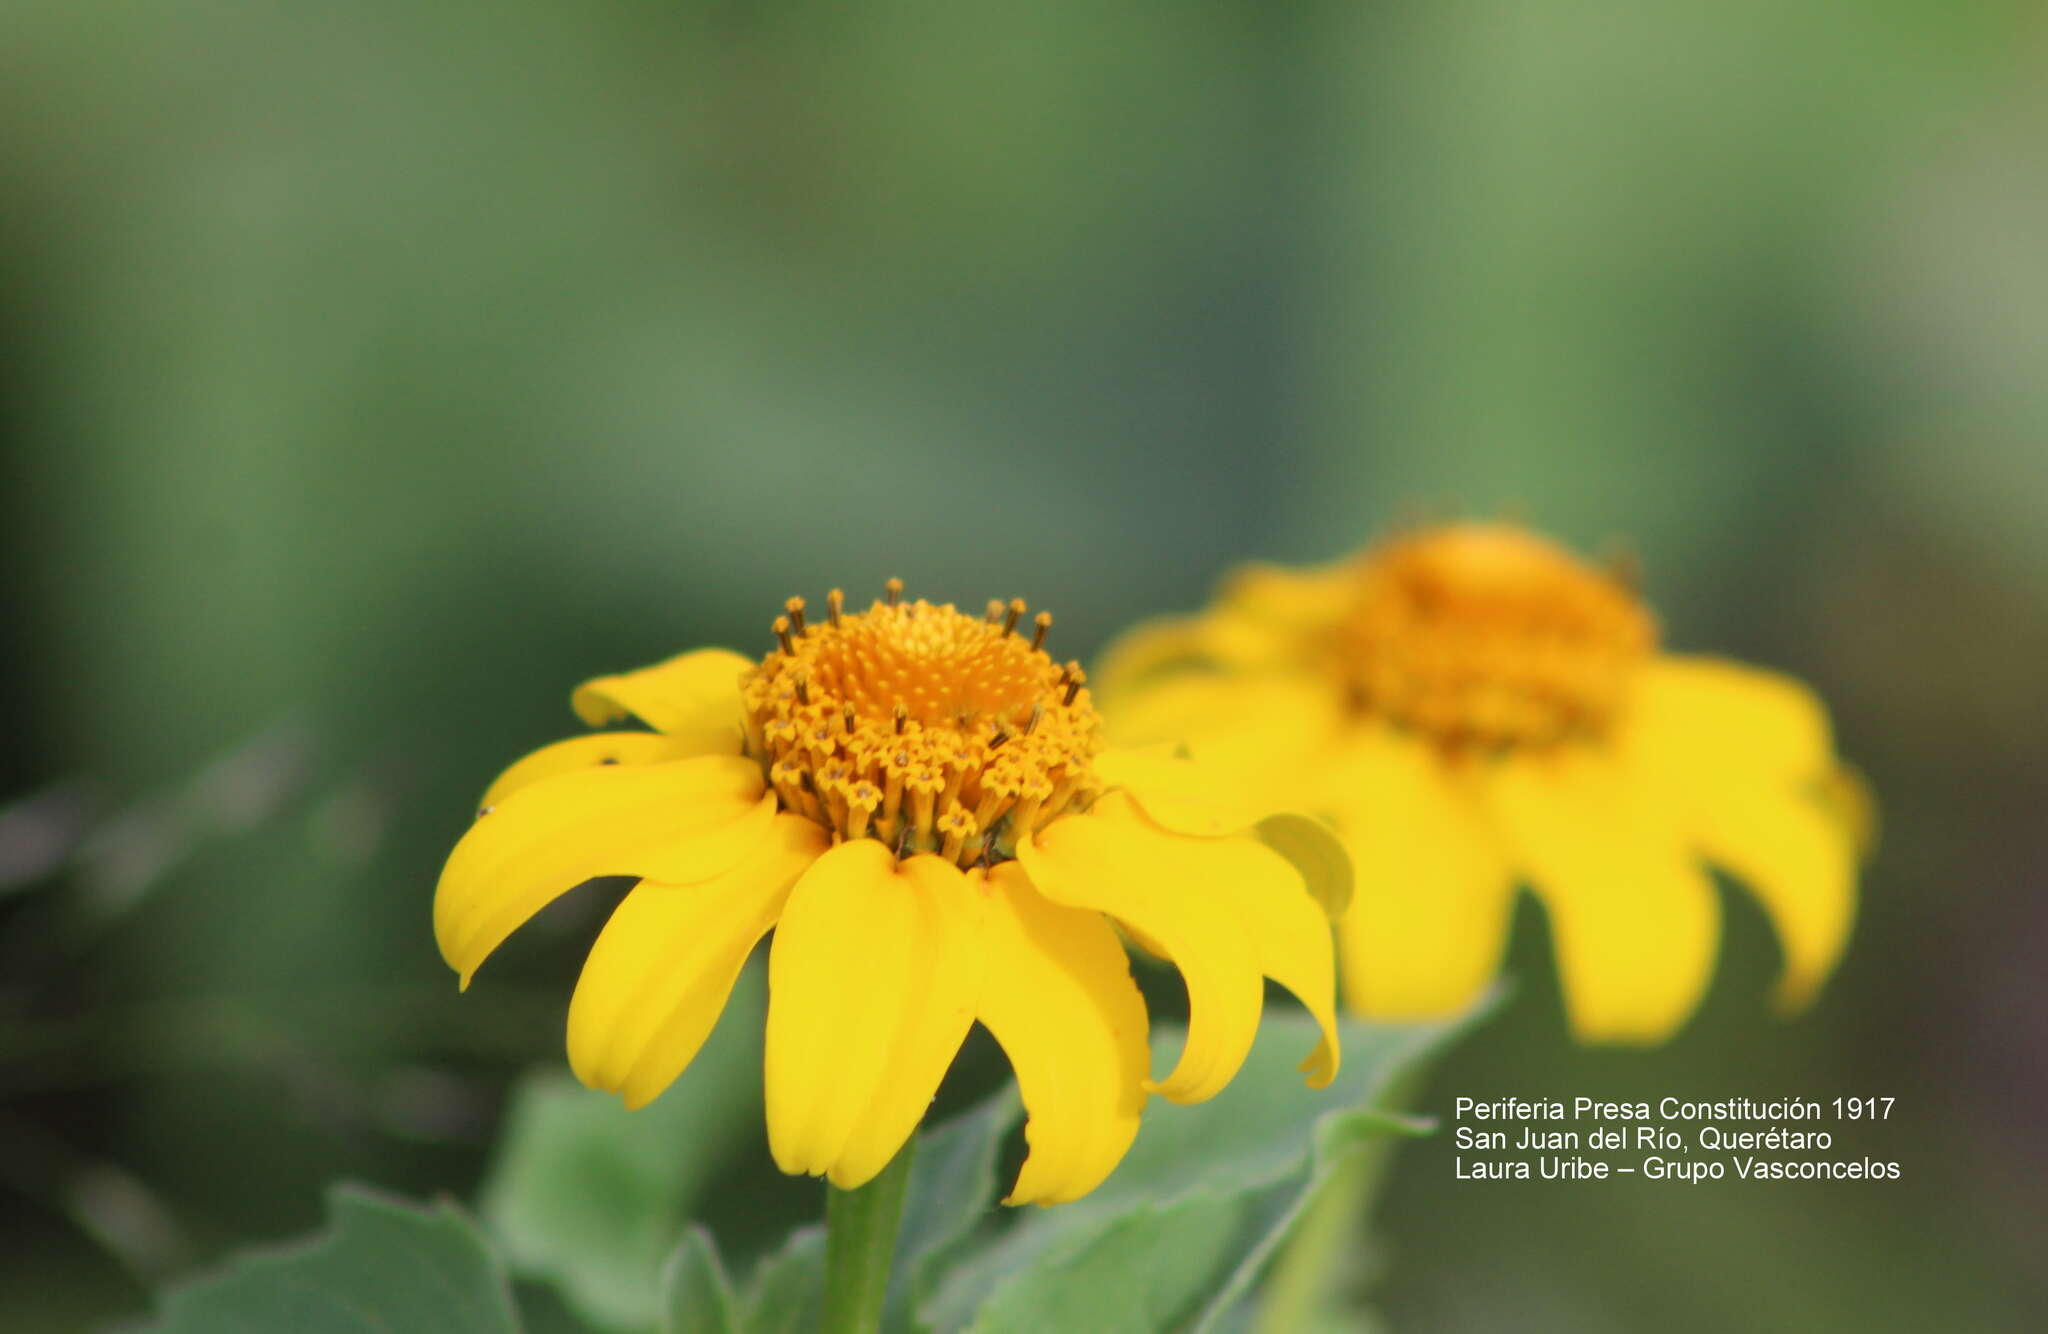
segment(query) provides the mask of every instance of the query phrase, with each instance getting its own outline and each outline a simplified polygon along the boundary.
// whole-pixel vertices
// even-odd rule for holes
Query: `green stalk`
[[[869,1183],[850,1191],[828,1185],[825,1285],[821,1334],[878,1334],[916,1143],[914,1134],[885,1169]]]
[[[1260,1292],[1253,1334],[1299,1334],[1312,1328],[1335,1299],[1335,1273],[1340,1257],[1365,1245],[1371,1208],[1402,1135],[1381,1134],[1353,1148],[1340,1160],[1282,1248]],[[1380,1105],[1392,1112],[1410,1104],[1421,1083],[1421,1072],[1414,1072],[1390,1089]]]
[[[1353,1149],[1337,1166],[1290,1236],[1260,1293],[1253,1334],[1298,1334],[1311,1328],[1332,1297],[1333,1270],[1340,1255],[1364,1243],[1367,1211],[1382,1165],[1390,1155],[1392,1135]]]

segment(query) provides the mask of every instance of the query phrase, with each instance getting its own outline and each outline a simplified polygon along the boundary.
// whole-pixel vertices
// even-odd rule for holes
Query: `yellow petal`
[[[1352,859],[1356,885],[1351,910],[1339,924],[1346,1006],[1369,1018],[1399,1021],[1459,1014],[1479,997],[1499,968],[1511,918],[1515,878],[1497,835],[1467,786],[1426,744],[1375,726],[1355,733],[1330,778],[1345,799],[1339,817]]]
[[[1831,733],[1825,707],[1809,688],[1787,676],[1723,659],[1667,655],[1654,660],[1642,670],[1619,739],[1624,749],[1668,772],[1680,763],[1753,778],[1817,779],[1834,770]]]
[[[981,961],[977,935],[980,914],[961,870],[931,854],[900,862],[879,840],[859,839],[840,844],[812,865],[791,892],[771,950],[765,1086],[771,1151],[782,1170],[795,1174],[825,1174],[841,1189],[854,1189],[879,1173],[915,1129],[972,1022]]]
[[[650,732],[608,732],[574,737],[540,748],[513,764],[492,783],[480,802],[480,808],[491,808],[511,794],[542,779],[582,769],[614,764],[646,764],[691,757],[695,752],[673,738]]]
[[[740,677],[756,668],[753,661],[729,650],[709,649],[691,652],[637,671],[593,679],[577,687],[572,696],[573,709],[587,723],[595,727],[632,715],[699,754],[737,753],[743,740]]]
[[[1696,813],[1696,834],[1707,857],[1736,875],[1764,906],[1775,927],[1784,953],[1784,965],[1775,1000],[1785,1011],[1806,1005],[1842,955],[1855,914],[1855,848],[1849,833],[1815,802],[1801,793],[1769,791],[1746,785],[1726,784],[1705,798]]]
[[[1244,782],[1239,774],[1226,766],[1195,763],[1177,745],[1157,744],[1108,748],[1092,761],[1097,776],[1109,789],[1127,791],[1154,822],[1175,832],[1218,837],[1243,831],[1276,808],[1272,805],[1270,784],[1261,789]]]
[[[1344,913],[1352,892],[1352,873],[1344,848],[1329,827],[1292,809],[1306,796],[1305,785],[1291,780],[1309,768],[1305,761],[1279,780],[1269,775],[1261,782],[1249,781],[1243,768],[1180,756],[1172,746],[1112,747],[1095,758],[1096,775],[1112,788],[1126,790],[1153,823],[1174,833],[1214,837],[1251,830],[1294,865],[1331,918]]]
[[[1063,1203],[1085,1194],[1101,1182],[1124,1156],[1137,1132],[1149,1062],[1146,1009],[1113,928],[1100,913],[1053,904],[1033,889],[1020,863],[1008,862],[968,875],[985,892],[984,967],[976,1016],[1003,1048],[1014,1068],[1029,1118],[1024,1133],[1030,1151],[1006,1204]]]
[[[1121,694],[1125,689],[1151,685],[1170,675],[1191,670],[1216,669],[1238,670],[1289,666],[1300,659],[1303,640],[1324,638],[1330,626],[1347,613],[1355,594],[1356,574],[1351,561],[1308,570],[1258,563],[1232,571],[1211,608],[1198,614],[1155,618],[1127,631],[1104,653],[1096,680],[1098,698]]]
[[[1229,615],[1255,621],[1265,626],[1318,635],[1348,614],[1356,596],[1359,577],[1356,558],[1347,558],[1321,566],[1303,568],[1254,562],[1234,570],[1225,583],[1218,601]]]
[[[1711,881],[1688,848],[1678,798],[1652,781],[1655,775],[1630,770],[1605,752],[1582,750],[1496,763],[1488,775],[1488,797],[1506,832],[1514,857],[1549,913],[1569,1017],[1577,1034],[1584,1040],[1655,1042],[1666,1037],[1694,1011],[1709,980],[1719,939],[1719,906]]]
[[[1250,565],[1233,572],[1210,609],[1196,615],[1163,617],[1142,623],[1124,634],[1104,653],[1096,679],[1097,699],[1126,699],[1129,693],[1159,685],[1173,677],[1211,671],[1236,673],[1291,667],[1301,661],[1304,642],[1326,639],[1329,628],[1348,611],[1354,596],[1356,576],[1349,562],[1318,569],[1296,569],[1270,565]]]
[[[1292,799],[1291,788],[1343,723],[1341,695],[1322,677],[1288,671],[1262,671],[1254,674],[1178,673],[1136,690],[1097,694],[1107,733],[1119,747],[1167,747],[1153,753],[1162,761],[1183,750],[1220,777],[1207,784],[1185,778],[1134,756],[1131,768],[1104,781],[1141,787],[1156,801],[1204,800],[1203,791],[1239,789],[1283,806]],[[1169,810],[1155,818],[1173,818]]]
[[[1231,901],[1253,947],[1258,970],[1294,995],[1317,1021],[1322,1032],[1317,1048],[1300,1064],[1310,1088],[1326,1088],[1338,1071],[1340,1052],[1335,1009],[1336,995],[1335,965],[1331,923],[1320,902],[1307,890],[1298,871],[1282,857],[1270,855],[1248,862],[1242,874],[1218,876],[1209,887]]]
[[[1643,761],[1643,769],[1684,800],[1686,827],[1703,855],[1737,877],[1764,906],[1777,932],[1784,955],[1784,968],[1777,991],[1777,1004],[1788,1011],[1805,1005],[1838,961],[1854,920],[1858,824],[1827,803],[1829,788],[1761,780],[1710,766],[1690,764],[1681,756],[1667,755],[1668,772],[1657,772]]]
[[[1814,797],[1851,844],[1859,861],[1867,860],[1874,854],[1879,830],[1879,811],[1876,796],[1867,779],[1855,765],[1842,763],[1815,784]]]
[[[1329,919],[1337,920],[1347,913],[1355,892],[1355,872],[1347,850],[1329,823],[1291,812],[1283,812],[1262,818],[1254,829],[1258,839],[1286,859],[1303,878],[1304,886]]]
[[[785,813],[774,818],[769,833],[746,859],[717,877],[688,886],[642,881],[615,910],[586,960],[568,1014],[568,1050],[572,1069],[587,1086],[621,1092],[629,1109],[642,1106],[660,1094],[692,1060],[713,1027],[752,948],[775,922],[798,875],[829,848],[829,837],[821,825]]]
[[[1685,829],[1706,857],[1738,876],[1766,908],[1778,933],[1786,961],[1776,997],[1784,1009],[1807,1002],[1840,957],[1855,911],[1855,862],[1870,828],[1868,793],[1833,758],[1825,709],[1809,690],[1792,679],[1733,663],[1672,657],[1654,664],[1619,739],[1628,764],[1680,802]]]
[[[589,879],[615,874],[688,884],[715,876],[737,863],[766,836],[776,807],[757,766],[746,759],[708,756],[664,763],[579,770],[540,780],[519,790],[477,820],[452,851],[435,892],[435,929],[444,958],[461,976],[465,988],[477,967],[512,931],[555,898]]]
[[[1209,659],[1207,618],[1196,615],[1159,617],[1139,623],[1120,636],[1103,655],[1096,673],[1090,680],[1098,698],[1114,696],[1163,672],[1206,665]]]
[[[1203,838],[1174,834],[1149,821],[1125,793],[1111,792],[1085,814],[1062,818],[1017,847],[1020,860],[1037,890],[1056,903],[1099,911],[1125,922],[1163,949],[1181,972],[1189,994],[1190,1020],[1186,1044],[1174,1072],[1154,1089],[1174,1102],[1199,1102],[1221,1089],[1238,1070],[1254,1039],[1263,1002],[1261,955],[1266,927],[1245,917],[1248,901],[1313,908],[1298,875],[1284,859],[1252,837]]]

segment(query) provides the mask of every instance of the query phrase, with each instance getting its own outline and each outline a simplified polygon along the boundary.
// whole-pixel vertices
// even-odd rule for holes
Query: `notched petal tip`
[[[771,1156],[778,1170],[785,1175],[796,1176],[821,1177],[824,1170],[821,1166],[815,1166],[806,1158],[792,1151],[789,1146],[780,1142],[771,1134],[769,1142]]]
[[[1014,1069],[1027,1116],[1024,1135],[1028,1151],[1005,1205],[1064,1203],[1087,1194],[1108,1177],[1134,1140],[1145,1099],[1144,1081],[1150,1058],[1145,1003],[1131,975],[1129,960],[1109,921],[1097,911],[1061,906],[1039,893],[1018,861],[970,873],[970,884],[981,877],[985,962],[975,1015],[1001,1046]]]
[[[568,1011],[567,1038],[571,1065],[586,1084],[620,1093],[629,1109],[650,1104],[691,1065],[727,1009],[748,957],[779,917],[792,883],[825,849],[823,830],[805,819],[786,814],[775,817],[766,838],[748,857],[715,879],[694,885],[644,880],[618,905],[588,955]]]
[[[1091,910],[1133,926],[1162,947],[1181,973],[1189,993],[1190,1019],[1185,1046],[1171,1075],[1146,1087],[1175,1102],[1199,1102],[1228,1084],[1252,1046],[1264,998],[1260,960],[1266,930],[1246,904],[1287,896],[1318,924],[1325,971],[1330,968],[1328,924],[1301,891],[1299,878],[1281,857],[1251,837],[1209,838],[1172,833],[1153,823],[1127,794],[1110,793],[1085,817],[1061,821],[1019,848],[1019,863],[1038,894],[1067,907]]]
[[[858,1168],[851,1168],[842,1160],[833,1164],[823,1175],[831,1185],[842,1191],[856,1190],[873,1180],[887,1164],[887,1159],[879,1166],[864,1165]]]
[[[1546,910],[1566,1009],[1575,1035],[1585,1042],[1661,1043],[1694,1013],[1711,980],[1721,935],[1720,898],[1686,831],[1684,797],[1649,772],[1601,755],[1542,765],[1505,763],[1489,774],[1488,797],[1527,880]]]
[[[1144,1091],[1178,1105],[1194,1105],[1207,1101],[1228,1085],[1242,1063],[1243,1054],[1232,1053],[1227,1070],[1218,1070],[1218,1063],[1207,1059],[1207,1052],[1191,1052],[1184,1049],[1174,1069],[1163,1079],[1156,1080],[1148,1078],[1140,1083]]]
[[[1310,1088],[1319,1090],[1328,1087],[1335,1079],[1342,1066],[1341,1039],[1333,1006],[1326,1002],[1307,1007],[1319,1025],[1320,1033],[1316,1047],[1296,1068],[1305,1075],[1305,1081]]]

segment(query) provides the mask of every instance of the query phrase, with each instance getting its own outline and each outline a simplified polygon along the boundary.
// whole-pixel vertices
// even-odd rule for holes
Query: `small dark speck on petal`
[[[611,766],[617,765],[621,762],[617,757],[611,756],[605,756],[600,761],[600,765]]]
[[[480,819],[492,812],[495,806],[485,806],[477,810],[476,817]]]

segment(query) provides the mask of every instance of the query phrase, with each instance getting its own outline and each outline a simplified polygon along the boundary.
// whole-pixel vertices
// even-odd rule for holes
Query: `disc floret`
[[[1546,539],[1504,524],[1464,523],[1394,538],[1359,558],[1355,601],[1338,628],[1338,658],[1354,705],[1433,740],[1447,750],[1540,746],[1606,733],[1624,705],[1628,683],[1657,648],[1656,620],[1622,573],[1593,567]]]
[[[1101,791],[1090,762],[1100,748],[1100,724],[1078,663],[1057,664],[1042,647],[1053,618],[1041,611],[1025,637],[1023,600],[989,603],[985,617],[967,615],[951,604],[902,601],[902,582],[890,580],[884,597],[862,612],[846,612],[841,590],[830,592],[823,621],[807,620],[805,600],[791,597],[773,624],[777,645],[742,684],[749,754],[760,763],[782,807],[827,826],[838,840],[875,838],[906,854],[936,853],[963,866],[1012,858],[1016,843],[1072,809],[1085,808]]]

